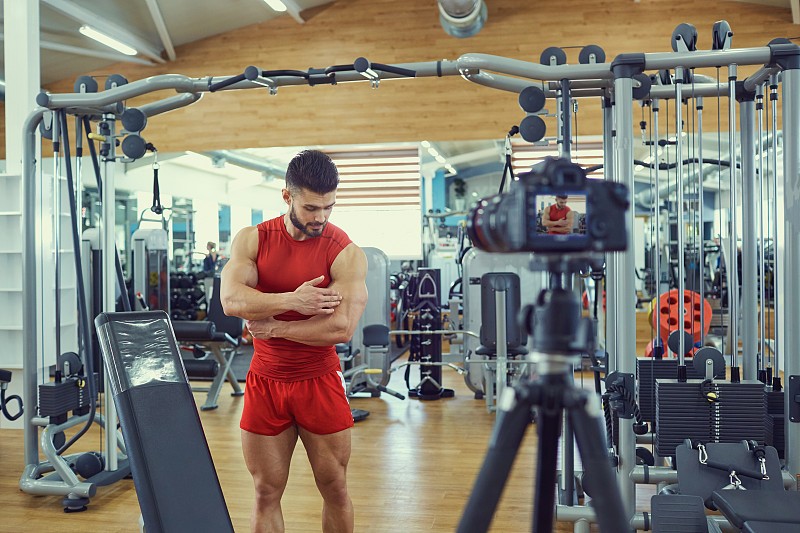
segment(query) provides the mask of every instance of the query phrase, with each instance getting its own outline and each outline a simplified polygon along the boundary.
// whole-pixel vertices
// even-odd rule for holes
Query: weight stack
[[[764,384],[756,380],[736,383],[717,381],[707,385],[703,392],[716,394],[717,401],[711,403],[702,395],[700,386],[703,380],[695,379],[679,382],[675,380],[657,379],[655,383],[656,399],[656,433],[655,450],[662,457],[675,456],[675,448],[688,438],[706,443],[734,443],[744,440],[754,440],[763,445],[766,439],[765,419],[767,415],[767,407],[764,395]]]
[[[639,394],[638,398],[640,411],[644,420],[648,422],[654,422],[656,418],[655,383],[656,379],[675,379],[677,375],[678,360],[674,358],[665,359],[645,358],[637,358],[637,373]],[[706,377],[698,374],[693,365],[691,358],[685,358],[688,379],[703,379]],[[725,374],[724,370],[716,374],[715,379],[725,379]]]
[[[68,378],[60,382],[49,382],[39,385],[38,390],[38,409],[40,417],[60,417],[80,408],[89,405],[88,387],[86,385],[85,381],[80,381],[76,378]]]
[[[774,391],[770,390],[765,393],[767,402],[767,411],[766,424],[770,425],[772,430],[771,441],[766,443],[776,448],[779,458],[784,459],[785,441],[785,434],[784,397],[784,391]]]

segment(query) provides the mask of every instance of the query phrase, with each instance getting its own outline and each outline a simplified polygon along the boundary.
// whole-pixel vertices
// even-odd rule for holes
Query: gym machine
[[[790,295],[776,300],[776,356],[789,353],[784,347],[800,344],[800,284],[786,273],[800,271],[800,244],[785,236],[799,234],[800,206],[797,185],[800,181],[800,91],[800,48],[784,40],[756,48],[731,49],[727,34],[720,25],[715,33],[714,50],[698,51],[680,31],[672,53],[622,54],[609,64],[595,46],[581,50],[580,65],[567,65],[564,51],[549,49],[539,64],[483,54],[466,54],[455,60],[385,66],[360,57],[352,64],[305,71],[271,71],[249,66],[240,76],[192,78],[169,74],[127,84],[113,84],[100,94],[42,94],[37,100],[40,106],[26,120],[23,148],[23,206],[35,205],[35,131],[45,112],[69,109],[95,116],[105,115],[112,123],[126,111],[117,104],[157,90],[176,89],[180,94],[142,106],[137,111],[144,118],[194,103],[202,93],[236,89],[265,88],[274,95],[281,86],[304,84],[314,85],[363,80],[378,88],[381,82],[392,78],[458,76],[478,84],[523,95],[528,114],[518,128],[527,140],[538,142],[545,133],[544,122],[530,102],[556,98],[564,109],[576,98],[599,97],[604,113],[605,174],[632,190],[634,169],[632,98],[664,101],[676,99],[676,89],[690,84],[657,85],[644,73],[678,68],[682,74],[697,68],[728,66],[729,79],[724,83],[697,76],[691,84],[692,96],[716,97],[722,94],[735,101],[738,86],[749,92],[769,79],[773,122],[777,116],[776,98],[782,86],[783,138],[783,179],[775,175],[774,197],[783,199],[774,213],[776,280],[774,295]],[[625,384],[635,373],[635,312],[630,302],[635,302],[635,265],[630,245],[626,252],[607,258],[608,285],[607,310],[616,323],[606,331],[609,371],[619,371]],[[25,244],[23,258],[24,288],[28,296],[23,303],[24,355],[26,368],[36,369],[36,308],[37,280],[30,266],[36,263],[35,212],[24,209]],[[617,473],[624,507],[622,515],[637,527],[643,527],[643,517],[634,513],[635,492],[633,420],[620,415]],[[800,417],[793,417],[800,386],[800,361],[787,355],[784,368],[789,391],[783,397],[786,416],[786,469],[793,473],[800,472],[800,455],[795,452],[800,438]],[[741,309],[743,338],[744,378],[749,380],[756,370],[756,350],[752,350],[755,310],[746,305]],[[555,518],[572,521],[583,530],[598,517],[587,508],[558,505]],[[748,241],[743,250],[743,293],[752,294],[752,246]],[[24,392],[25,414],[37,404],[35,372],[25,372]],[[143,129],[134,123],[121,146],[143,155],[147,145],[138,133]],[[729,303],[731,338],[738,341],[739,304],[734,295]],[[113,294],[113,261],[104,258],[104,294]],[[106,153],[113,155],[114,128],[99,132]],[[756,73],[739,82],[736,78],[736,66],[761,65]],[[739,285],[735,269],[729,269],[728,294],[738,295]],[[26,427],[26,460],[37,451]],[[113,249],[113,231],[104,232],[103,250]],[[679,334],[679,363],[683,363],[685,339]],[[743,103],[742,116],[750,121],[749,103]],[[727,241],[736,258],[736,238]],[[560,128],[568,127],[564,110]],[[679,174],[683,174],[682,158],[678,158]],[[730,117],[735,118],[735,106],[731,105]],[[737,232],[734,215],[731,232]],[[777,154],[771,154],[777,170]],[[741,168],[753,168],[743,160]],[[113,190],[113,173],[109,187]]]
[[[133,265],[132,272],[133,293],[141,295],[148,309],[153,310],[160,309],[170,313],[170,272],[168,254],[169,243],[168,234],[164,229],[147,229],[139,228],[132,234],[131,264]]]

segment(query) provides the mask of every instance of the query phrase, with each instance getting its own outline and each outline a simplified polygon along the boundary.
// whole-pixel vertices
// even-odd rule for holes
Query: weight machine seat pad
[[[756,521],[749,521],[744,524],[744,527],[741,533],[797,533],[798,529],[798,524],[794,523],[785,523]]]
[[[708,533],[707,521],[702,498],[696,496],[677,494],[664,494],[651,497],[652,524],[654,533]]]
[[[216,327],[213,322],[205,321],[174,321],[172,325],[177,340],[186,342],[200,340],[212,340],[216,333]]]
[[[761,522],[794,524],[795,531],[800,530],[800,492],[794,491],[784,491],[720,490],[712,492],[712,500],[723,515],[736,527],[741,529],[747,522]]]
[[[210,359],[203,359],[199,360],[189,359],[184,359],[183,362],[188,378],[214,378],[219,372],[220,365],[216,360]]]
[[[373,324],[364,327],[362,331],[362,342],[364,346],[378,346],[387,347],[390,342],[390,328],[383,324]]]

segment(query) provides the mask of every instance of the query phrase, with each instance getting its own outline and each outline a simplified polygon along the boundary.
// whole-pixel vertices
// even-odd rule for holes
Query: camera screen
[[[562,193],[535,196],[535,202],[537,213],[537,235],[568,238],[586,235],[586,196],[585,192],[575,193],[566,192]]]

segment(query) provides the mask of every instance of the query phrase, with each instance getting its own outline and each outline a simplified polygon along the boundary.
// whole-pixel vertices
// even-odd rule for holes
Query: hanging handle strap
[[[161,215],[163,212],[163,208],[160,197],[160,190],[158,176],[160,166],[158,162],[158,154],[157,150],[153,150],[154,157],[153,164],[153,201],[150,210],[156,214]]]

